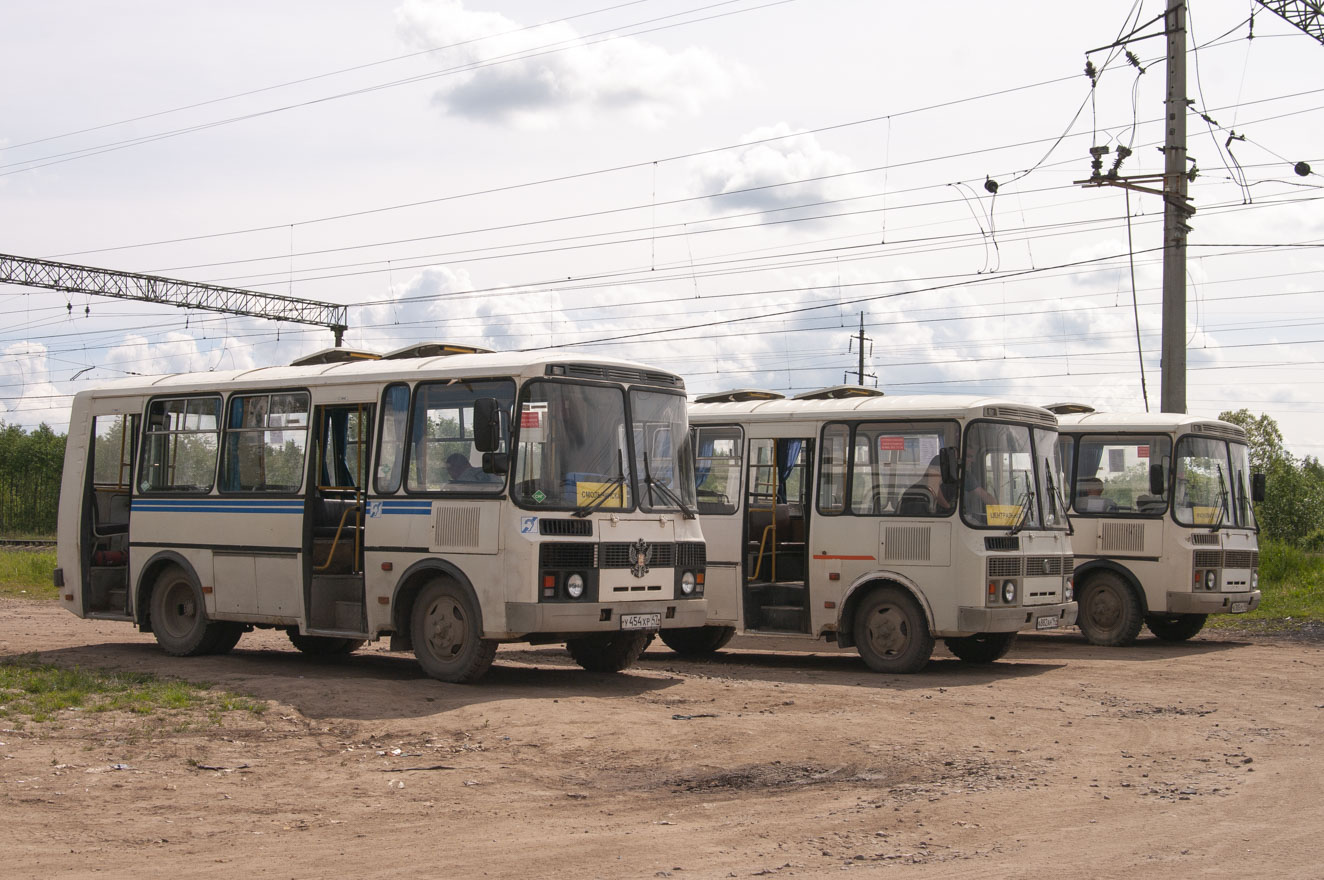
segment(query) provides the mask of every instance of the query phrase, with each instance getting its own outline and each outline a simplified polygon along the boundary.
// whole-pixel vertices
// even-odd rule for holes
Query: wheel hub
[[[461,609],[452,602],[439,602],[429,612],[426,629],[428,643],[434,655],[440,657],[452,657],[460,652],[464,641],[464,623]]]
[[[908,640],[908,634],[903,617],[894,606],[882,606],[870,618],[867,630],[870,643],[873,649],[882,656],[893,656],[903,650]]]

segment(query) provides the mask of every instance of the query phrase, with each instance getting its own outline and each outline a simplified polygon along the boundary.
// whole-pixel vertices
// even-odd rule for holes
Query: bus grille
[[[593,569],[596,563],[596,545],[591,543],[543,543],[540,549],[540,566],[545,569]]]
[[[1118,522],[1103,522],[1101,536],[1102,548],[1103,552],[1117,552],[1121,551],[1140,552],[1144,550],[1144,525],[1140,523]]]
[[[556,519],[542,518],[539,522],[539,534],[546,536],[564,536],[587,537],[592,536],[593,532],[592,521],[587,519]]]
[[[1020,540],[1018,536],[987,536],[984,540],[986,550],[991,551],[1020,551]]]
[[[1022,557],[990,557],[987,563],[988,577],[1019,577],[1022,572]]]
[[[1230,550],[1225,552],[1224,557],[1224,566],[1228,568],[1243,569],[1249,569],[1255,567],[1253,562],[1255,554],[1251,551],[1236,551]]]
[[[1025,572],[1027,577],[1060,576],[1063,572],[1063,557],[1057,556],[1037,556],[1026,558]]]
[[[1194,567],[1199,568],[1217,568],[1221,566],[1222,560],[1222,551],[1194,551]]]
[[[884,528],[884,559],[891,560],[924,562],[931,560],[931,529],[927,526],[913,527],[889,526]]]
[[[706,545],[702,543],[681,543],[677,545],[677,567],[685,569],[697,569],[706,567]]]
[[[1218,546],[1220,542],[1220,538],[1218,534],[1202,533],[1197,533],[1190,536],[1191,543],[1194,545],[1213,546]]]
[[[631,543],[601,543],[600,564],[602,568],[632,568],[637,562],[635,551]],[[675,568],[677,554],[677,545],[669,543],[650,544],[652,552],[646,565],[656,568]]]

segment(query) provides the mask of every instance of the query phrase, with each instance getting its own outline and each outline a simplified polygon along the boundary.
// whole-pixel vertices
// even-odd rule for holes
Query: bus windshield
[[[1226,442],[1203,437],[1185,436],[1178,441],[1175,472],[1174,517],[1182,525],[1219,527],[1248,525],[1246,517],[1241,515],[1233,501],[1234,482]]]
[[[518,432],[513,493],[516,501],[524,507],[543,509],[587,509],[620,510],[633,506],[633,494],[629,476],[624,392],[620,387],[584,385],[566,382],[534,381],[525,386],[520,397]]]
[[[1068,529],[1067,508],[1069,504],[1067,497],[1069,484],[1057,432],[1037,427],[1033,432],[1035,453],[1040,466],[1040,483],[1043,489],[1042,510],[1046,527],[1052,529]]]
[[[961,508],[963,520],[974,527],[1027,528],[1040,528],[1038,490],[1031,438],[1031,429],[1027,426],[985,422],[977,422],[968,428],[965,443]]]
[[[697,507],[691,439],[686,428],[686,402],[684,396],[636,389],[630,392],[630,398],[635,454],[635,473],[641,505],[644,510],[681,510],[691,516]]]
[[[1232,473],[1231,483],[1235,496],[1233,521],[1241,527],[1256,528],[1250,491],[1251,476],[1248,447],[1244,444],[1232,443],[1229,445]]]

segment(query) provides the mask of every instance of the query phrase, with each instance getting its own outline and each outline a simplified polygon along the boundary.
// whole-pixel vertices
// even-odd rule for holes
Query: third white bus
[[[1071,477],[1070,497],[1080,630],[1091,643],[1108,646],[1133,644],[1143,624],[1161,639],[1181,642],[1200,632],[1209,614],[1245,613],[1259,606],[1257,529],[1252,504],[1264,496],[1264,476],[1251,473],[1246,433],[1239,426],[1220,420],[1180,414],[1105,413],[1080,404],[1055,404],[1049,407],[1059,414],[1063,456]]]

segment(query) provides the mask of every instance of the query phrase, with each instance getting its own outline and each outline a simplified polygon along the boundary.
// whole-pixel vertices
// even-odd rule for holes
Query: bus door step
[[[759,629],[764,630],[792,632],[808,632],[806,610],[800,605],[770,605],[761,607],[759,611],[760,624]]]

